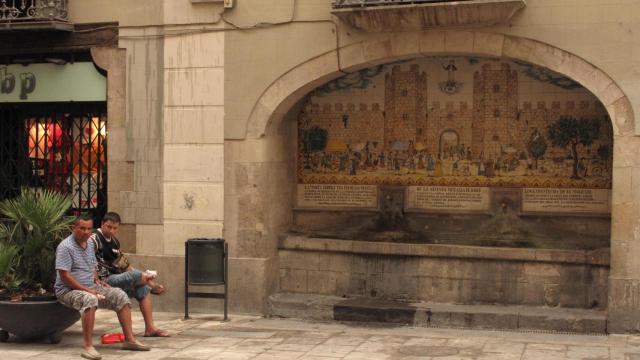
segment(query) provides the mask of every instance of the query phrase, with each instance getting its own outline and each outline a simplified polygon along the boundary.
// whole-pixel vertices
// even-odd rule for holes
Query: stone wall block
[[[309,270],[307,273],[307,292],[328,295],[332,295],[336,293],[337,285],[337,277],[333,271],[322,271]]]
[[[194,69],[181,69],[165,70],[164,96],[165,106],[171,106],[194,105],[224,105],[224,72],[223,68],[198,68]]]
[[[606,107],[613,104],[625,96],[619,86],[615,82],[611,82],[600,94],[598,97],[602,104]],[[616,117],[610,115],[612,120]]]
[[[117,98],[108,98],[107,111],[108,120],[107,125],[108,132],[116,128],[125,127],[129,124],[127,123],[126,104],[126,100],[123,98]]]
[[[376,279],[375,289],[378,297],[386,298],[410,300],[414,300],[418,298],[418,277],[405,274],[395,273],[384,273],[382,276]]]
[[[308,291],[307,280],[307,270],[281,269],[280,274],[280,290],[282,291],[289,292],[302,293]]]
[[[113,99],[117,98],[124,99],[126,95],[126,69],[122,68],[114,68],[109,70],[107,76],[107,91],[108,89],[107,98],[109,99]]]
[[[138,224],[145,224],[149,225],[153,224],[153,225],[162,223],[162,209],[144,208],[135,208],[135,222]]]
[[[517,59],[525,61],[529,61],[532,52],[534,47],[534,43],[532,41],[524,39],[505,36],[503,48],[502,53],[504,57]]]
[[[611,277],[617,277],[636,278],[640,272],[640,258],[638,255],[640,252],[640,240],[636,239],[628,240],[629,241],[621,240],[612,241],[611,248],[612,257],[611,272]],[[638,235],[640,232],[640,225],[636,225],[634,230]]]
[[[197,221],[181,222],[166,221],[165,219],[164,224],[163,248],[166,255],[173,255],[184,256],[184,244],[188,239],[197,238],[221,238],[223,234],[223,224],[221,221],[215,222],[199,222]]]
[[[183,36],[167,37],[164,42],[164,62],[165,68],[191,68],[220,67],[224,67],[224,32],[210,32],[199,34],[192,34],[189,36]]]
[[[354,256],[353,254],[352,267],[352,272],[355,274],[367,274],[368,264],[368,259],[366,256],[360,255],[355,254]]]
[[[393,56],[392,46],[392,42],[389,38],[377,41],[364,44],[363,49],[364,58],[370,60],[376,60],[376,62],[381,63],[386,59],[391,59]]]
[[[109,178],[109,182],[108,187],[109,191],[133,190],[134,182],[134,177],[133,164],[129,162],[111,161],[108,164]]]
[[[231,311],[258,314],[266,314],[267,298],[276,291],[278,280],[277,259],[271,258],[239,258],[229,257],[229,298]]]
[[[476,32],[474,35],[473,50],[473,54],[501,57],[504,44],[504,35],[501,34]]]
[[[312,252],[294,252],[283,250],[278,251],[281,268],[299,269],[308,270],[327,270],[340,271],[337,269],[330,269],[321,265],[329,263],[332,256],[327,254]]]
[[[534,63],[538,65],[543,66],[555,71],[560,68],[561,64],[568,58],[567,54],[563,51],[542,42],[532,41],[531,44],[532,48],[529,54],[529,60]]]
[[[420,52],[420,34],[413,32],[404,32],[402,33],[396,33],[391,36],[391,50],[394,57],[401,58],[413,58],[417,56]]]
[[[217,107],[201,107],[197,108],[165,108],[164,113],[164,140],[165,144],[223,144],[224,140],[224,112],[223,108]]]
[[[608,302],[608,306],[607,310],[608,314],[607,330],[612,333],[618,333],[637,332],[640,328],[640,279],[612,277],[609,278]]]
[[[614,122],[615,126],[618,130],[620,135],[624,136],[631,135],[638,135],[640,131],[640,127],[636,126],[638,121],[635,117],[632,105],[627,97],[623,97],[613,103],[613,106],[615,117],[612,117],[612,121]]]
[[[170,220],[206,220],[210,221],[214,220],[219,221],[223,221],[223,184],[195,184],[169,183],[164,185],[164,218]]]
[[[109,125],[108,136],[108,160],[109,164],[116,162],[123,162],[128,160],[127,157],[128,143],[126,134],[128,133],[125,128],[121,127],[115,128],[111,128]]]
[[[419,42],[419,46],[420,52],[424,55],[430,55],[437,54],[445,52],[445,31],[430,30],[422,33]]]
[[[634,199],[631,195],[633,194],[632,181],[632,175],[634,172],[634,168],[630,167],[624,167],[620,168],[614,168],[612,180],[612,204],[616,205],[620,205],[629,203],[634,201]]]
[[[163,240],[164,236],[164,229],[162,225],[144,225],[138,224],[136,227],[136,249],[143,254],[155,254],[159,255],[164,254],[164,244]]]
[[[122,207],[119,210],[119,212],[120,216],[123,223],[135,224],[137,223],[136,214],[136,208],[132,208]]]
[[[133,208],[137,207],[137,201],[136,203],[137,198],[136,193],[133,191],[120,191],[119,194],[120,205],[126,208]]]
[[[307,253],[311,256],[306,256],[304,260],[311,266],[317,266],[316,268],[321,270],[328,271],[350,273],[352,270],[353,256],[349,254],[338,254],[324,255],[324,257],[322,253]]]
[[[165,165],[164,168],[164,181],[220,183],[224,181],[223,163],[224,159],[223,150],[223,145],[214,144],[208,145],[199,144],[197,145],[166,145],[164,152]]]
[[[596,69],[588,79],[587,81],[581,84],[588,89],[601,101],[603,101],[602,99],[606,90],[610,88],[610,86],[614,84],[613,80],[606,73],[599,69]],[[603,102],[604,105],[608,105],[608,103]]]
[[[445,51],[449,53],[469,54],[473,52],[474,40],[474,33],[469,31],[446,31],[445,34]]]
[[[366,61],[364,55],[364,51],[362,43],[359,43],[351,45],[339,49],[338,55],[340,60],[340,66],[343,71],[349,72],[359,70]]]
[[[630,241],[636,238],[636,229],[638,222],[638,212],[639,206],[632,204],[613,204],[612,207],[611,220],[611,233],[612,247],[614,241]],[[612,265],[616,260],[612,256]]]
[[[525,305],[534,305],[545,304],[544,291],[544,287],[539,283],[524,282],[526,283],[522,283],[522,297],[521,302]],[[553,283],[547,283],[547,285],[553,285]]]
[[[639,166],[640,159],[637,159],[635,155],[637,147],[640,143],[640,138],[633,136],[619,136],[614,139],[613,146],[613,177],[615,177],[620,168],[635,167]]]
[[[274,105],[279,105],[279,103],[290,95],[292,90],[296,90],[304,87],[305,88],[314,89],[309,87],[309,77],[316,78],[321,78],[327,74],[334,73],[337,69],[337,58],[335,53],[328,53],[318,57],[307,63],[304,67],[300,66],[293,69],[281,77],[276,88],[278,91],[277,98],[281,100]],[[305,95],[309,91],[304,91]]]
[[[576,56],[571,56],[566,59],[567,60],[560,65],[561,73],[578,82],[593,92],[593,88],[595,85],[595,79],[594,74],[599,70],[592,65],[588,63],[582,59]]]

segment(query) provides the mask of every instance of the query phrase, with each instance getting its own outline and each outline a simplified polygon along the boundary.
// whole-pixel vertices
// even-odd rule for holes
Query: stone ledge
[[[279,250],[318,251],[357,254],[376,254],[392,256],[442,257],[446,258],[481,259],[554,263],[579,264],[602,266],[610,266],[610,256],[609,249],[600,249],[591,251],[577,250],[531,249],[488,247],[435,244],[422,244],[375,242],[351,240],[312,238],[302,236],[289,235],[281,240],[279,244]]]
[[[333,9],[332,13],[346,23],[356,28],[372,32],[420,30],[441,27],[486,26],[507,23],[517,11],[526,7],[526,0],[468,0],[463,2],[459,1],[421,3],[398,5],[394,4],[375,6],[363,6]]]
[[[417,326],[531,331],[532,330],[598,334],[607,333],[607,320],[606,311],[526,306],[459,305],[436,303],[413,303],[360,298],[349,299],[332,296],[325,296],[314,294],[277,293],[269,297],[269,310],[271,316],[303,319],[393,323]]]

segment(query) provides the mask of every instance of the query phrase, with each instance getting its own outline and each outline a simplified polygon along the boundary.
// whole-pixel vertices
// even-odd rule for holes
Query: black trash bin
[[[224,299],[224,321],[228,320],[228,305],[228,247],[224,239],[216,238],[197,238],[187,240],[185,244],[185,319],[189,319],[189,297]],[[202,292],[189,292],[189,285],[204,286],[224,286],[224,293]]]

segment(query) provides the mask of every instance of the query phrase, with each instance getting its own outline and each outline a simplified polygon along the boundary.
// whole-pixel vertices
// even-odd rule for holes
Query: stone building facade
[[[420,22],[396,21],[370,24],[355,15],[332,9],[332,1],[235,0],[228,9],[220,0],[153,0],[129,1],[69,0],[70,21],[77,25],[99,23],[117,30],[117,34],[94,39],[87,48],[94,62],[107,72],[109,208],[124,215],[121,238],[138,267],[158,270],[171,291],[155,303],[159,309],[181,311],[183,303],[183,273],[185,239],[196,237],[224,237],[229,244],[231,311],[266,314],[270,295],[291,291],[319,294],[347,288],[371,296],[369,284],[390,293],[406,293],[420,282],[430,290],[420,293],[423,301],[494,301],[513,280],[508,273],[533,274],[532,282],[540,284],[528,299],[544,300],[544,290],[580,282],[600,304],[606,303],[609,330],[615,332],[637,331],[640,325],[640,237],[638,233],[640,202],[637,111],[640,104],[640,77],[633,71],[640,61],[633,53],[640,30],[640,5],[633,1],[606,0],[581,3],[550,0],[530,0],[505,21],[459,24],[455,27],[417,26]],[[322,84],[371,67],[428,56],[484,56],[533,64],[566,76],[588,89],[602,104],[549,100],[519,105],[521,98],[495,103],[495,93],[509,93],[514,80],[508,68],[492,68],[479,73],[477,97],[451,102],[444,95],[421,93],[417,86],[429,77],[407,85],[406,90],[417,95],[392,113],[393,139],[423,137],[427,144],[437,144],[443,133],[408,133],[401,121],[439,122],[438,128],[451,129],[477,152],[474,141],[491,142],[519,132],[505,127],[506,122],[476,122],[476,118],[507,118],[532,125],[550,115],[577,108],[587,114],[606,114],[611,119],[613,150],[609,251],[578,263],[567,273],[574,274],[585,267],[597,282],[571,281],[546,261],[553,261],[555,253],[539,253],[533,265],[529,264],[530,252],[517,258],[516,270],[479,259],[512,261],[506,251],[484,248],[463,265],[425,247],[414,250],[428,260],[402,262],[402,256],[416,260],[402,248],[347,243],[325,244],[287,236],[300,215],[295,212],[297,121],[301,108],[327,119],[347,114],[349,123],[388,143],[375,124],[388,117],[380,112],[385,99],[364,99],[341,105],[307,104],[304,99]],[[466,289],[458,266],[470,266],[465,274],[478,273],[491,291],[482,295]],[[12,44],[3,54],[31,54],[43,49],[49,52],[68,51],[63,43],[41,44],[34,50]],[[464,292],[442,292],[454,282],[440,284],[438,269],[450,269],[450,276]],[[591,302],[571,297],[563,304],[585,306]],[[379,282],[358,282],[351,272]],[[392,95],[401,97],[405,88],[397,85]],[[334,224],[340,224],[341,216],[333,214]],[[588,233],[590,223],[579,223]],[[197,303],[205,309],[210,309],[210,303]],[[78,26],[76,36],[87,33]]]

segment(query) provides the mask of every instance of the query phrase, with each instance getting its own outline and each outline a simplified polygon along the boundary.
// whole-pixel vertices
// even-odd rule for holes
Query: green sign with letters
[[[98,72],[93,63],[89,62],[77,62],[72,64],[60,65],[45,63],[30,64],[25,66],[20,64],[6,65],[0,65],[0,103],[54,102],[83,101],[106,101],[106,78]]]

